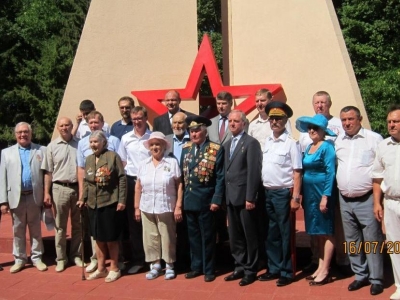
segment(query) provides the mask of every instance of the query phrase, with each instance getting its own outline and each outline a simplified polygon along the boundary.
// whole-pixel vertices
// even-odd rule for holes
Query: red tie
[[[222,122],[219,132],[219,139],[222,143],[223,138],[225,134],[225,123],[226,119],[227,118],[223,117],[221,118]]]

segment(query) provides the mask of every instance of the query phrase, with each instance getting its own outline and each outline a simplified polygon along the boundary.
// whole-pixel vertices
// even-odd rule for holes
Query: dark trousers
[[[127,193],[126,210],[129,229],[129,234],[132,253],[132,260],[133,264],[138,265],[144,265],[145,261],[145,256],[143,247],[142,224],[141,222],[137,222],[134,218],[134,211],[135,213],[134,204],[134,193],[136,181],[136,177],[127,176]]]
[[[250,210],[246,210],[245,205],[234,206],[230,203],[227,207],[228,211],[228,215],[229,227],[228,227],[230,238],[230,245],[231,253],[235,261],[235,271],[244,271],[246,275],[254,275],[257,273],[258,261],[258,246],[257,213],[256,209]]]
[[[215,271],[215,245],[216,241],[215,224],[215,216],[213,212],[209,210],[205,211],[186,211],[187,222],[191,257],[191,270],[195,271],[202,272],[206,275],[212,275]]]
[[[293,273],[291,256],[290,237],[290,200],[291,196],[290,189],[284,188],[286,189],[265,190],[266,200],[266,211],[269,219],[268,234],[266,242],[266,250],[268,258],[268,271],[274,274],[278,274],[283,277],[293,278]]]

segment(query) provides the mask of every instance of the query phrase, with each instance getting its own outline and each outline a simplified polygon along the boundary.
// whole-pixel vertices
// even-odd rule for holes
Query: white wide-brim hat
[[[156,131],[151,133],[149,139],[143,142],[144,147],[147,149],[149,149],[149,145],[151,140],[156,139],[161,140],[166,144],[166,148],[170,148],[171,144],[170,143],[166,138],[164,134],[161,132]]]

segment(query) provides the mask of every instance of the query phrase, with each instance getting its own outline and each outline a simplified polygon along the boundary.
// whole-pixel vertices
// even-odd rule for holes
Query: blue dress
[[[334,146],[330,142],[324,141],[317,150],[317,151],[312,154],[308,154],[311,144],[306,148],[303,159],[303,169],[304,173],[303,178],[303,205],[305,218],[305,226],[307,234],[314,235],[330,235],[334,234],[334,215],[335,207],[334,198],[332,196],[333,185],[335,176],[335,168],[336,158]],[[328,210],[325,214],[320,211],[320,202],[323,195],[328,196]]]

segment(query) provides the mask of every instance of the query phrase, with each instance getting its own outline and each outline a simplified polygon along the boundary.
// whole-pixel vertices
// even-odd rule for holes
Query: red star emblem
[[[174,88],[159,90],[131,91],[131,93],[150,110],[157,115],[167,112],[167,108],[160,102],[164,99],[166,93],[171,90],[176,90],[180,93],[182,101],[187,100],[191,101],[195,100],[199,92],[200,86],[205,74],[207,73],[211,89],[214,97],[221,91],[227,91],[231,93],[234,98],[245,98],[235,109],[242,110],[246,115],[255,109],[255,96],[256,91],[262,88],[266,88],[270,90],[273,95],[282,90],[281,84],[261,84],[249,85],[227,86],[223,85],[221,77],[219,73],[217,64],[211,42],[208,36],[204,35],[203,39],[191,71],[185,88]]]

